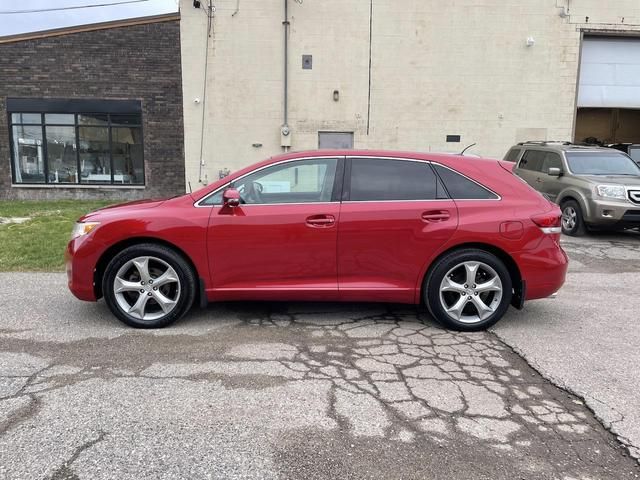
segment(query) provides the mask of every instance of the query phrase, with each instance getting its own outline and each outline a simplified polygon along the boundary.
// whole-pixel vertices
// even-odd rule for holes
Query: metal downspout
[[[288,8],[288,0],[284,0],[284,19],[283,23],[284,29],[284,57],[283,61],[284,65],[284,89],[283,94],[284,98],[283,100],[284,110],[283,114],[284,118],[282,129],[284,131],[289,129],[288,124],[288,37],[289,31]],[[288,147],[284,146],[285,152],[288,150]]]

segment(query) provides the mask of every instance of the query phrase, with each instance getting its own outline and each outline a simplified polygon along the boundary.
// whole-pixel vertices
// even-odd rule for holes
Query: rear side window
[[[516,148],[512,148],[507,154],[504,159],[504,160],[512,162],[516,162],[521,151],[521,149]]]
[[[544,161],[546,155],[546,151],[532,150],[526,150],[519,164],[519,168],[527,170],[538,171],[542,171],[542,165]]]
[[[349,200],[354,201],[419,200],[431,200],[437,198],[437,179],[431,167],[428,163],[420,161],[395,160],[389,159],[371,159],[353,158],[351,164],[350,189]]]
[[[442,180],[451,198],[456,199],[476,199],[481,200],[494,199],[498,199],[497,195],[475,182],[454,171],[442,166],[434,164],[433,166]]]

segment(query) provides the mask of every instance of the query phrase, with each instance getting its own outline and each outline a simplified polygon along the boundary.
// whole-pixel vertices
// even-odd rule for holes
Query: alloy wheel
[[[562,225],[565,231],[569,231],[574,229],[576,225],[577,221],[577,213],[575,209],[571,206],[567,206],[563,209],[562,216]]]
[[[477,261],[465,261],[451,268],[442,279],[439,290],[439,297],[442,306],[449,317],[459,322],[470,324],[482,322],[496,312],[500,305],[503,294],[503,287],[501,279],[495,270],[485,263]]]
[[[159,319],[169,314],[177,305],[181,292],[181,285],[177,272],[165,261],[159,258],[151,256],[139,256],[128,261],[118,270],[113,283],[113,292],[120,308],[129,315],[137,319],[147,321]]]

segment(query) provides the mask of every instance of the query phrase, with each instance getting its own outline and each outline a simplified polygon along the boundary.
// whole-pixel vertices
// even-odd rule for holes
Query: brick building
[[[208,1],[180,0],[183,78],[186,174],[192,185],[214,181],[226,169],[232,170],[289,148],[299,150],[335,145],[356,147],[459,152],[468,144],[478,143],[470,152],[501,158],[515,142],[526,140],[582,140],[591,137],[610,142],[640,142],[640,0],[430,0],[408,1],[386,0],[242,0],[213,0],[214,9],[208,10]],[[281,134],[285,122],[288,135]]]
[[[185,187],[179,16],[175,14],[110,22],[0,38],[0,199],[95,198],[132,199],[185,193]]]

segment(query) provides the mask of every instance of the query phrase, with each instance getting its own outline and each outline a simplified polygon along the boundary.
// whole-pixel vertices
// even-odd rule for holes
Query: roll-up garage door
[[[640,38],[618,37],[587,37],[583,39],[581,59],[578,99],[578,107],[636,108],[640,108]]]

